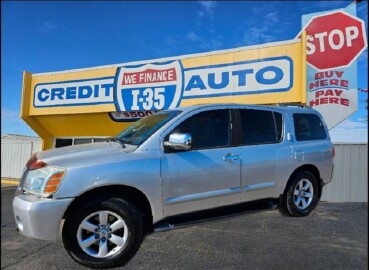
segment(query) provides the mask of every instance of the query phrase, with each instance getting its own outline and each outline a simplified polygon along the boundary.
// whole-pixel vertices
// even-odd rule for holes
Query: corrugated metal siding
[[[20,178],[22,172],[24,167],[28,160],[33,154],[42,150],[42,142],[1,142],[1,178]]]
[[[368,202],[368,144],[335,144],[335,149],[336,155],[334,161],[333,180],[327,185],[324,188],[321,200],[331,202]],[[8,178],[20,178],[23,169],[26,163],[33,153],[41,151],[42,142],[1,142],[1,177]]]
[[[324,187],[321,200],[331,202],[368,202],[368,144],[335,144],[335,152],[334,167],[332,181]]]

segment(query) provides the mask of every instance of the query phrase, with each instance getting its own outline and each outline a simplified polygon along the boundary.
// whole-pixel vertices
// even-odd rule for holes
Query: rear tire
[[[121,266],[128,262],[136,252],[141,244],[143,233],[143,224],[142,219],[137,208],[125,200],[120,198],[112,198],[84,204],[71,215],[66,221],[63,229],[62,238],[64,247],[69,255],[78,263],[86,267],[103,269]]]
[[[283,195],[282,204],[283,210],[291,216],[300,217],[309,215],[312,211],[317,205],[320,199],[319,194],[319,189],[318,182],[315,176],[311,172],[307,171],[301,171],[294,175],[293,175],[288,184]]]

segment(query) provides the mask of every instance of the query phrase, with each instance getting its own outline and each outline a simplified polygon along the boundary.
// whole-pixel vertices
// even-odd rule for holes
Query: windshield
[[[152,115],[146,117],[139,120],[117,135],[116,139],[125,144],[139,145],[141,144],[161,127],[172,119],[183,111],[177,110],[172,110],[170,111],[162,111]]]

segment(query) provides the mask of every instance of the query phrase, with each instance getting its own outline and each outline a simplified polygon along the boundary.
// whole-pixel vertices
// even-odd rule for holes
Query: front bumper
[[[13,203],[13,210],[16,223],[19,230],[25,236],[38,239],[51,241],[55,241],[58,239],[62,217],[68,206],[73,200],[73,198],[67,199],[45,199],[37,198],[25,195],[15,196]]]

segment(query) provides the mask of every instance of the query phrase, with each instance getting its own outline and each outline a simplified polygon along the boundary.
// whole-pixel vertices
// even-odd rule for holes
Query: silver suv
[[[321,115],[313,109],[283,106],[273,107],[230,104],[211,105],[200,105],[163,111],[137,121],[107,142],[53,149],[38,153],[30,159],[23,174],[13,202],[14,215],[18,229],[25,236],[47,240],[57,240],[60,234],[65,248],[70,256],[80,264],[94,268],[109,268],[125,264],[138,250],[144,234],[147,230],[163,229],[164,222],[185,214],[263,199],[278,199],[279,207],[292,216],[307,216],[319,202],[323,186],[331,180],[333,164],[334,149]],[[166,223],[168,228],[173,228],[172,223]]]

